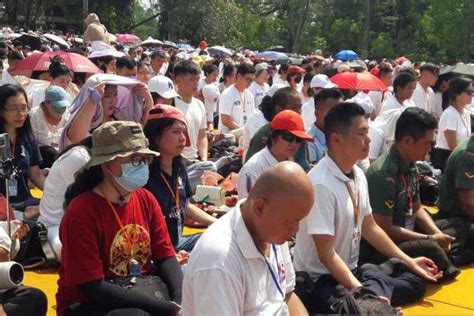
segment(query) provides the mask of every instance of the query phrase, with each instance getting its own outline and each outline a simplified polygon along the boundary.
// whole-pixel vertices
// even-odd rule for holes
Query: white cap
[[[169,78],[165,76],[161,75],[158,75],[153,77],[149,80],[148,85],[150,92],[154,92],[159,94],[162,97],[166,99],[170,99],[178,96],[174,86],[173,81]]]
[[[310,83],[310,88],[321,88],[326,89],[331,88],[335,88],[338,86],[337,85],[330,81],[329,77],[326,75],[322,74],[318,74],[314,76],[313,77]]]

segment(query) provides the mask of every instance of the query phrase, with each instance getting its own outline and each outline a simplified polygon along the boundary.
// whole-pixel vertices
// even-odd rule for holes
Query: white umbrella
[[[142,47],[143,45],[147,45],[154,46],[163,45],[163,42],[157,39],[155,39],[150,36],[146,39],[146,40],[141,43]]]
[[[42,36],[50,41],[54,42],[58,44],[67,48],[68,50],[70,47],[69,43],[68,43],[62,38],[56,35],[47,33],[45,34],[42,35]]]
[[[207,49],[211,55],[212,53],[221,54],[225,55],[232,56],[232,51],[229,49],[225,47],[221,46],[213,46]]]

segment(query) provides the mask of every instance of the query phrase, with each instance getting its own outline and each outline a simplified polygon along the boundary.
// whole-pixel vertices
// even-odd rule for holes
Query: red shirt
[[[132,193],[129,202],[122,206],[113,204],[127,234],[122,231],[108,202],[101,196],[91,191],[83,193],[72,200],[66,211],[61,223],[59,233],[62,244],[62,263],[59,273],[57,300],[58,315],[62,315],[69,306],[74,303],[87,302],[86,298],[81,294],[80,285],[91,281],[127,275],[131,254],[129,240],[132,244],[133,258],[142,264],[142,275],[151,272],[151,260],[156,261],[175,256],[175,251],[170,240],[163,214],[157,201],[151,193],[143,188]]]

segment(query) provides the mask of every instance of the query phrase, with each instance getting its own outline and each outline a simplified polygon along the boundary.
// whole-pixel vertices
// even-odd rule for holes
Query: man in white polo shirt
[[[255,111],[254,99],[252,94],[248,89],[248,88],[254,79],[255,73],[255,69],[252,65],[244,63],[238,66],[236,79],[235,83],[223,91],[220,97],[219,104],[219,130],[223,133],[234,131],[237,137],[242,134],[242,129],[248,119]]]
[[[296,233],[299,221],[306,216],[314,200],[314,196],[310,181],[303,169],[293,162],[282,162],[270,168],[260,176],[248,198],[240,201],[231,211],[208,228],[195,247],[186,270],[183,285],[182,315],[212,316],[234,315],[309,315],[294,292],[295,284],[295,275],[286,241]]]
[[[301,115],[291,110],[283,110],[274,117],[271,123],[271,133],[267,142],[267,146],[251,157],[244,165],[240,171],[238,177],[238,183],[237,190],[239,199],[246,198],[256,181],[265,170],[281,161],[292,159],[300,147],[303,141],[312,141],[312,137],[304,132],[304,124]]]
[[[363,108],[354,103],[343,103],[332,108],[326,116],[324,124],[328,148],[327,154],[309,173],[315,194],[315,202],[309,214],[300,224],[300,229],[296,236],[294,259],[296,271],[306,271],[314,282],[313,302],[306,307],[319,313],[334,313],[331,307],[340,297],[342,289],[350,290],[363,286],[368,288],[380,296],[383,301],[397,305],[416,301],[422,297],[425,291],[425,283],[422,278],[435,282],[442,275],[431,260],[423,257],[413,259],[402,252],[376,223],[373,217],[369,199],[367,181],[362,170],[355,165],[357,161],[367,157],[370,141],[368,137],[368,124]],[[373,246],[390,258],[394,258],[379,266],[369,265],[358,268],[359,248],[362,235]]]
[[[441,113],[435,113],[435,110],[432,105],[433,105],[434,92],[431,87],[435,85],[437,81],[439,74],[439,67],[433,64],[429,63],[424,63],[420,68],[420,77],[417,85],[412,97],[415,106],[419,107],[431,114],[437,114],[436,117],[440,117]]]

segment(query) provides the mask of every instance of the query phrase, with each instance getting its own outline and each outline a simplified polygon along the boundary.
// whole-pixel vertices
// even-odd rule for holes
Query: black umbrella
[[[27,34],[23,34],[23,35],[15,39],[23,43],[24,47],[26,45],[30,46],[32,50],[39,50],[41,47],[41,39],[38,37],[33,35]]]

